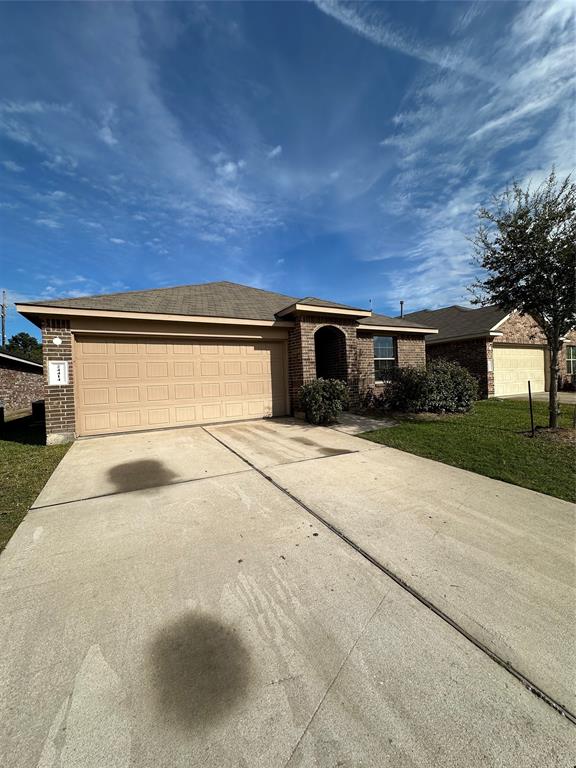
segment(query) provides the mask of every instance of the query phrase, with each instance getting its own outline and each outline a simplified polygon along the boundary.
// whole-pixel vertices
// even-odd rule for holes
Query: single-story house
[[[43,366],[0,349],[0,405],[7,412],[19,410],[30,407],[33,401],[41,400],[44,396]]]
[[[472,308],[455,305],[435,310],[426,310],[405,314],[404,318],[417,324],[429,325],[438,329],[438,334],[426,338],[427,359],[443,358],[457,362],[468,369],[479,381],[481,395],[485,397],[525,394],[530,380],[532,392],[543,392],[549,390],[549,353],[546,339],[540,327],[530,316],[503,310],[495,306]],[[571,387],[576,380],[576,331],[572,330],[565,338],[560,356],[559,386]]]
[[[46,383],[45,395],[47,438],[49,443],[68,441],[81,436],[285,415],[295,410],[301,384],[317,377],[338,378],[349,382],[353,404],[382,381],[393,366],[425,366],[425,336],[435,332],[434,328],[331,301],[309,297],[302,299],[228,282],[211,283],[87,297],[17,304],[18,311],[42,329]]]

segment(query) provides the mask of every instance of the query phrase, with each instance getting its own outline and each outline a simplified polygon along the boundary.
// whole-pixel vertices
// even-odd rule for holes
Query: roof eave
[[[38,304],[16,303],[17,311],[36,325],[41,328],[41,317],[46,316],[73,317],[96,317],[118,319],[162,320],[168,322],[202,323],[211,324],[239,325],[273,327],[292,327],[294,322],[283,320],[266,320],[250,318],[236,318],[221,316],[193,315],[146,312],[139,312],[116,310],[101,310],[82,308],[58,307]]]
[[[0,351],[0,357],[8,359],[23,364],[28,365],[42,369],[43,369],[43,365],[27,359],[17,357],[5,352]]]
[[[372,331],[387,331],[423,334],[437,334],[439,329],[418,327],[386,325],[365,324],[359,323],[358,328],[359,330]]]
[[[435,338],[426,343],[436,344],[455,341],[461,341],[494,337],[500,337],[504,335],[502,332],[497,332],[491,330],[485,331],[479,333],[455,336]]]
[[[336,315],[348,317],[369,317],[373,314],[371,310],[363,310],[351,308],[346,309],[324,305],[304,304],[298,302],[297,301],[276,313],[276,317],[281,317],[292,314],[299,313],[308,313],[319,314]]]

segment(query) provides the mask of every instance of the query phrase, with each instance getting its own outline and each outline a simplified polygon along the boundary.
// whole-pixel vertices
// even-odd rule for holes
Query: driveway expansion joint
[[[574,725],[576,725],[576,715],[534,683],[508,661],[500,656],[468,631],[441,609],[390,569],[381,563],[339,529],[295,495],[289,491],[263,470],[259,468],[213,433],[202,427],[212,437],[302,508],[380,571],[395,582],[405,591],[449,625],[495,663],[510,674],[531,693],[541,700]]]
[[[151,491],[174,486],[179,486],[187,484],[241,474],[246,474],[251,469],[243,469],[232,472],[228,472],[183,480],[152,486],[146,486],[125,490],[112,491],[108,493],[57,502],[31,507],[29,513],[34,511],[47,509],[82,502],[118,496],[146,491]]]

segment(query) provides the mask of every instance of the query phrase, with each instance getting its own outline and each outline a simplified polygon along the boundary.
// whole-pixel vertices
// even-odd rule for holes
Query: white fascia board
[[[380,331],[408,333],[420,333],[428,335],[431,334],[437,334],[439,329],[425,328],[419,328],[417,327],[411,328],[403,326],[388,326],[372,325],[364,324],[366,325],[359,324],[357,328],[358,330],[367,331]]]
[[[489,330],[494,331],[496,331],[497,327],[498,328],[510,318],[512,314],[513,314],[517,311],[515,309],[514,311],[508,314],[494,326]]]
[[[295,324],[290,321],[265,320],[207,316],[178,315],[161,313],[108,310],[98,310],[90,309],[50,307],[39,305],[16,304],[17,311],[24,315],[45,315],[74,317],[94,317],[120,319],[157,320],[172,322],[259,326],[270,327],[291,327]]]

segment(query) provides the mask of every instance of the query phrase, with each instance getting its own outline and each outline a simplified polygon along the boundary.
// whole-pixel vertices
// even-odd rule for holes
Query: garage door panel
[[[283,345],[279,342],[243,344],[216,340],[202,343],[147,339],[133,340],[106,339],[102,337],[80,337],[75,346],[75,372],[77,395],[77,427],[79,434],[94,434],[135,429],[157,428],[201,422],[285,415],[287,411],[286,398],[286,377]]]
[[[109,388],[99,388],[87,387],[82,394],[82,400],[87,405],[108,405],[111,401]]]
[[[131,386],[129,387],[116,387],[114,390],[116,398],[116,403],[137,403],[141,399],[140,390],[139,386]]]
[[[135,355],[139,354],[139,344],[128,344],[120,344],[100,345],[107,347],[107,354],[108,352],[108,348],[113,348],[113,352],[118,355]]]
[[[170,408],[152,409],[153,408],[147,410],[148,417],[148,421],[149,425],[154,426],[166,426],[170,424]]]
[[[148,401],[170,401],[170,393],[168,385],[150,385],[146,387],[146,393]]]
[[[185,406],[181,407],[175,407],[175,419],[178,424],[192,423],[198,420],[197,412],[197,408],[194,406]]]
[[[183,362],[179,361],[176,361],[173,368],[174,376],[179,378],[194,377],[195,373],[195,367],[194,362],[190,361]]]
[[[121,429],[136,428],[142,426],[141,412],[138,410],[132,410],[130,411],[119,411],[117,414],[117,426]]]
[[[494,345],[493,350],[494,390],[496,396],[523,394],[527,392],[530,380],[532,392],[541,392],[545,390],[545,362],[544,349],[536,347],[510,347]]]
[[[140,368],[137,362],[116,362],[114,365],[114,374],[117,379],[138,379],[140,375]]]

